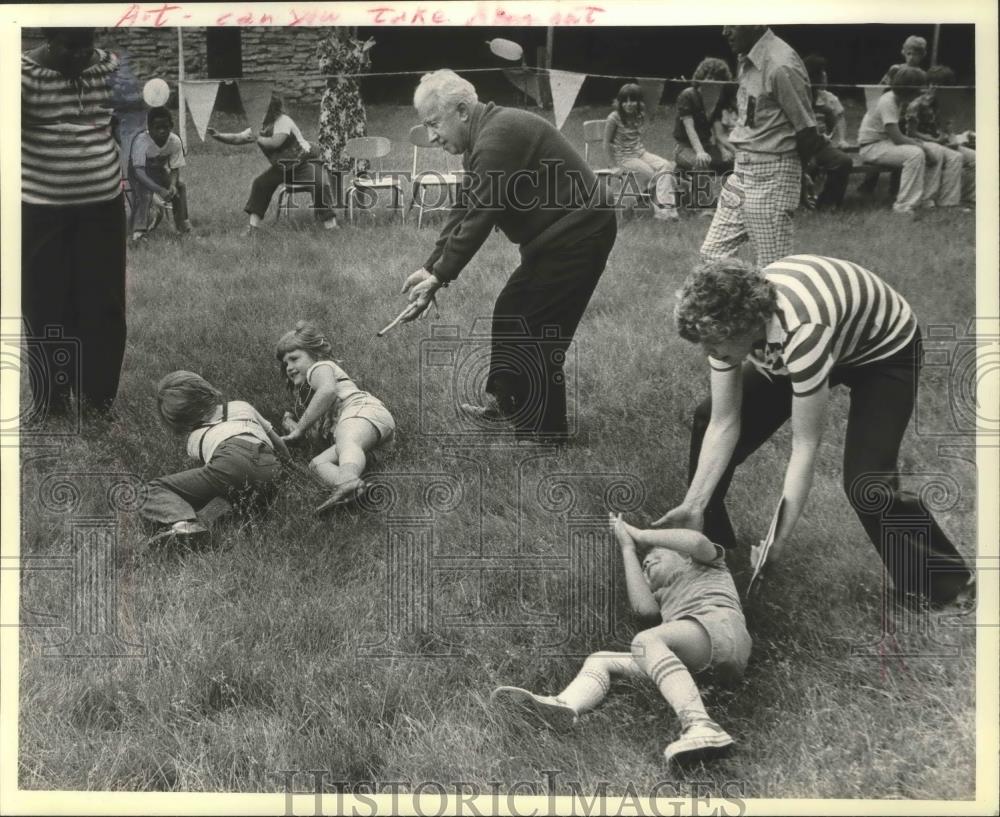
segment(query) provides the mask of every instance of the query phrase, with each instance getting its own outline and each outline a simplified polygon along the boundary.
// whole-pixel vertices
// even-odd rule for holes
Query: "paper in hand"
[[[762,572],[768,557],[781,521],[784,507],[784,497],[779,502],[766,537],[759,545],[751,547],[750,561],[754,571],[751,577],[747,590],[748,597],[760,583]]]

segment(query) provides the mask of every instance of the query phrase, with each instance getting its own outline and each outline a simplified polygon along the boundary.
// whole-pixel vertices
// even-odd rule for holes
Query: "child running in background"
[[[639,632],[633,639],[631,652],[597,652],[588,657],[575,679],[556,697],[539,695],[520,688],[503,686],[495,689],[490,699],[531,707],[550,725],[564,728],[576,723],[579,715],[599,705],[609,691],[612,677],[649,677],[679,717],[682,735],[663,749],[666,760],[681,763],[718,756],[733,746],[733,740],[707,713],[692,675],[709,671],[720,681],[730,683],[742,677],[752,647],[738,596],[724,559],[724,550],[697,531],[676,529],[639,530],[624,522],[620,514],[609,519],[621,551],[629,600],[634,612],[645,619],[662,621],[659,625]],[[637,546],[648,550],[640,565]]]
[[[137,135],[132,142],[128,166],[128,173],[132,194],[132,205],[129,225],[133,241],[142,239],[150,228],[151,207],[154,201],[154,195],[171,204],[175,226],[179,233],[190,233],[192,228],[189,217],[185,183],[180,178],[180,169],[186,165],[182,144],[178,135],[172,132],[173,122],[172,115],[165,107],[151,108],[147,115],[147,130]]]
[[[630,83],[621,87],[613,103],[612,111],[607,118],[603,144],[609,162],[612,166],[633,174],[640,191],[647,192],[652,185],[654,217],[661,220],[675,220],[679,218],[676,203],[676,182],[673,172],[675,168],[674,163],[645,150],[641,139],[645,118],[645,106],[640,85]]]
[[[276,352],[287,386],[295,401],[293,412],[285,412],[283,424],[287,433],[282,439],[286,442],[296,442],[308,436],[319,441],[326,449],[312,459],[310,467],[323,481],[334,489],[330,497],[316,509],[317,513],[348,503],[358,496],[365,486],[361,478],[367,464],[367,453],[377,448],[390,446],[394,442],[395,421],[383,402],[360,388],[332,358],[332,349],[327,339],[310,323],[301,320],[278,341]]]
[[[229,500],[249,497],[273,487],[281,468],[274,452],[288,458],[287,448],[270,424],[248,403],[241,401],[224,401],[219,390],[195,373],[181,370],[166,375],[157,385],[157,405],[161,419],[172,431],[188,434],[187,454],[201,463],[199,467],[153,480],[147,487],[147,499],[140,509],[144,518],[169,527],[152,540],[171,538],[190,542],[209,534],[206,525],[232,509]]]

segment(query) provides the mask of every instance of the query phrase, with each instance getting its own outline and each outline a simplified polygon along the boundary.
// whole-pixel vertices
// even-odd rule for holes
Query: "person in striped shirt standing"
[[[22,221],[22,313],[32,337],[46,339],[59,335],[79,342],[79,383],[68,377],[57,356],[65,351],[57,344],[39,343],[43,359],[31,378],[35,411],[51,417],[66,411],[71,390],[82,404],[102,410],[109,408],[117,393],[126,336],[125,295],[125,247],[126,227],[119,154],[112,132],[112,83],[120,62],[112,53],[95,48],[93,28],[45,28],[46,44],[21,54]]]
[[[974,577],[958,551],[916,497],[900,490],[898,468],[899,445],[912,413],[919,371],[920,328],[906,300],[875,274],[852,262],[814,255],[792,255],[759,269],[735,258],[707,262],[698,267],[679,290],[675,318],[680,336],[707,351],[711,373],[711,395],[695,412],[689,464],[690,485],[682,503],[659,519],[654,525],[702,530],[711,541],[733,548],[736,538],[723,502],[735,468],[792,417],[792,449],[783,484],[784,507],[770,552],[776,556],[790,537],[808,496],[832,386],[845,385],[851,390],[845,445],[842,485],[869,538],[878,551],[901,598],[919,597],[940,604],[966,600],[974,595]],[[914,520],[914,536],[899,535],[898,523],[903,516]],[[883,520],[891,518],[896,528],[884,532]]]

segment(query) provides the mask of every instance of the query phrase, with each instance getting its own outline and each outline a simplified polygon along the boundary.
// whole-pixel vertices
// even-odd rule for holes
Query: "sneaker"
[[[677,209],[672,207],[663,207],[655,209],[653,215],[656,220],[667,221],[675,221],[679,220],[679,215]]]
[[[510,704],[536,713],[548,727],[561,731],[571,728],[578,721],[578,715],[574,709],[554,696],[547,696],[537,695],[521,688],[510,686],[501,686],[492,691],[490,698],[491,703]]]
[[[182,222],[182,223],[178,228],[178,232],[182,234],[192,233],[193,227],[191,222],[189,219]]]
[[[323,227],[328,230],[334,230],[340,228],[337,218],[333,218],[323,223]]]
[[[189,547],[199,543],[208,537],[209,531],[205,526],[196,521],[182,520],[175,523],[165,530],[151,537],[149,543],[153,543],[171,540]]]
[[[249,237],[251,238],[259,234],[261,228],[252,226],[248,226],[240,232],[240,236],[245,238]]]
[[[731,736],[712,720],[695,721],[685,729],[679,738],[665,747],[664,756],[667,762],[675,761],[678,765],[722,756],[733,746],[734,742]]]
[[[359,499],[363,493],[366,485],[361,479],[356,479],[352,481],[338,485],[332,495],[325,501],[315,508],[314,513],[320,514],[332,509],[345,506],[353,503]]]
[[[974,613],[976,608],[977,598],[976,578],[973,574],[967,583],[955,597],[946,602],[931,602],[929,606],[932,612],[942,612],[962,616]]]

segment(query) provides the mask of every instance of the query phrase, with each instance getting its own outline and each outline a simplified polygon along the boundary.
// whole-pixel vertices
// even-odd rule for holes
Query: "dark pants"
[[[263,218],[275,192],[281,184],[289,184],[310,186],[316,218],[326,221],[336,216],[333,207],[335,201],[323,165],[317,157],[309,155],[297,163],[282,163],[274,164],[254,179],[249,197],[244,209],[247,213]]]
[[[495,397],[502,413],[509,418],[518,436],[527,437],[535,434],[565,436],[568,429],[564,364],[566,352],[602,273],[616,236],[617,228],[613,215],[609,214],[606,224],[590,235],[567,246],[540,252],[521,263],[498,295],[493,312],[491,359],[486,391]]]
[[[147,486],[147,497],[140,510],[143,517],[153,522],[169,525],[179,521],[198,519],[198,512],[215,499],[220,498],[235,501],[242,499],[253,500],[258,494],[265,495],[280,475],[280,465],[272,449],[266,444],[257,440],[243,437],[234,437],[221,442],[207,465],[153,480]]]
[[[887,360],[855,368],[834,368],[830,385],[843,384],[850,388],[850,405],[844,449],[843,488],[873,546],[877,549],[897,590],[922,595],[934,601],[946,601],[957,595],[971,575],[962,557],[916,496],[899,490],[898,458],[900,443],[912,413],[920,364],[916,352],[919,334],[908,346]],[[726,547],[735,547],[735,535],[723,501],[736,467],[765,442],[791,416],[792,398],[790,378],[777,376],[769,380],[748,363],[744,364],[740,435],[730,463],[705,510],[704,532],[708,538]],[[710,398],[696,408],[690,448],[689,479],[693,476],[712,409]]]
[[[826,174],[826,182],[817,199],[817,206],[822,207],[836,207],[842,205],[853,164],[852,159],[846,154],[831,145],[827,144],[812,157],[811,164]]]
[[[36,409],[44,407],[56,411],[64,407],[71,391],[95,408],[108,408],[117,394],[126,337],[125,290],[125,253],[126,223],[123,199],[121,195],[107,202],[76,206],[47,206],[22,203],[22,313],[34,338],[46,338],[34,347],[35,359],[29,358],[31,385]],[[74,362],[66,363],[67,343],[52,336],[60,334],[73,349]],[[75,360],[79,361],[79,376],[75,373]]]

